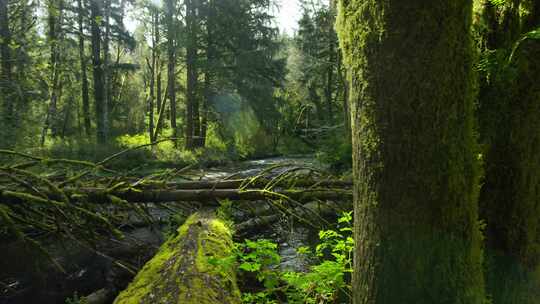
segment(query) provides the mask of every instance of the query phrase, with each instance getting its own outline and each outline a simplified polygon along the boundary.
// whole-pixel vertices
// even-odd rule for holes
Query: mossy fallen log
[[[309,188],[313,187],[322,188],[348,188],[352,187],[352,181],[348,180],[319,180],[306,178],[297,180],[290,180],[286,179],[278,181],[274,181],[271,179],[261,178],[252,181],[249,179],[221,180],[215,181],[191,181],[179,182],[159,183],[155,183],[155,186],[162,188],[167,188],[179,190],[214,189],[227,189],[250,188],[264,188],[269,185],[299,188]],[[154,185],[148,184],[149,188]]]
[[[192,303],[201,304],[229,304],[240,303],[240,293],[236,283],[235,272],[233,268],[221,267],[212,265],[211,260],[222,260],[231,257],[233,245],[232,233],[229,227],[210,213],[196,213],[188,218],[184,224],[178,229],[177,235],[162,245],[159,251],[143,268],[128,287],[116,299],[114,304],[146,304],[155,303],[188,304]]]
[[[81,188],[83,189],[69,190],[65,191],[70,197],[70,201],[84,201],[95,204],[109,204],[114,203],[114,199],[118,198],[131,203],[161,203],[187,201],[206,202],[216,202],[216,200],[225,199],[236,201],[251,201],[269,199],[288,198],[303,202],[318,200],[348,200],[352,199],[352,194],[351,190],[338,189],[311,189],[289,190],[280,190],[274,191],[255,189],[237,190],[239,189],[208,189],[186,190],[132,190],[134,189],[110,191],[102,188]],[[42,203],[60,204],[58,195],[48,192],[50,200],[28,195],[24,192],[4,191],[0,190],[0,201],[5,204],[19,204],[28,201],[33,201],[38,200]]]

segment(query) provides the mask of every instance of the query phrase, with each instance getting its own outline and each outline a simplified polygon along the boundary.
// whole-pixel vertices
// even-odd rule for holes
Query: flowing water
[[[98,254],[72,241],[50,239],[47,247],[56,261],[65,267],[66,274],[59,272],[51,264],[30,251],[25,249],[23,245],[17,242],[5,245],[2,249],[0,263],[0,304],[27,304],[32,303],[49,304],[64,304],[67,297],[72,297],[76,291],[81,297],[104,287],[122,289],[133,275],[115,263],[111,258],[128,260],[132,264],[140,267],[153,255],[164,239],[164,230],[175,228],[162,225],[151,228],[145,227],[131,228],[124,231],[126,237],[123,241],[111,240],[100,243],[103,251]],[[311,156],[302,156],[298,157],[277,157],[246,161],[218,168],[204,169],[195,169],[184,172],[182,176],[197,180],[217,180],[230,177],[241,178],[257,175],[270,166],[282,166],[273,173],[277,174],[294,167],[302,166],[321,168],[320,164]],[[264,233],[250,236],[250,238],[268,238],[278,243],[282,269],[301,271],[306,270],[309,262],[295,253],[298,248],[310,244],[314,234],[309,229],[293,224],[293,220],[284,217]],[[172,213],[160,211],[155,214],[162,218],[170,218]],[[236,213],[239,219],[244,214]]]

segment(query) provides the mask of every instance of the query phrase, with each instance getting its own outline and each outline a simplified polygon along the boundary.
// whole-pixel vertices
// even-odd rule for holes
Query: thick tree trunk
[[[167,83],[168,96],[170,103],[170,117],[172,132],[172,137],[176,139],[178,136],[177,130],[176,113],[176,97],[175,74],[176,53],[175,52],[175,21],[174,23],[175,0],[167,0],[166,4],[167,6],[167,12],[166,16],[167,22],[167,33],[168,55],[168,85]],[[176,140],[175,141],[176,146]]]
[[[97,20],[102,18],[101,5],[100,0],[90,0],[91,20],[91,32],[92,54],[94,93],[94,98],[96,117],[96,123],[97,127],[96,132],[96,139],[99,144],[103,144],[106,143],[106,128],[105,115],[106,115],[104,95],[104,79],[102,62],[101,57],[101,30]]]
[[[158,253],[146,264],[126,290],[117,297],[114,303],[119,304],[137,303],[141,304],[168,303],[198,304],[202,303],[211,304],[232,304],[241,303],[240,294],[236,281],[235,269],[231,267],[220,267],[212,264],[211,259],[221,260],[231,257],[233,252],[232,232],[228,226],[211,214],[200,213],[192,215],[178,230],[177,235],[170,239],[162,245]]]
[[[78,36],[79,52],[81,75],[81,94],[83,113],[84,127],[86,135],[90,138],[91,132],[90,104],[88,81],[87,72],[87,63],[85,53],[84,23],[84,10],[82,0],[77,0],[78,13]]]
[[[477,194],[479,186],[479,175],[476,140],[473,134],[473,104],[474,100],[473,61],[470,35],[472,2],[465,0],[404,1],[400,0],[341,0],[339,5],[338,32],[346,66],[349,70],[353,147],[353,167],[355,182],[355,238],[356,244],[353,280],[354,304],[436,303],[443,304],[457,303],[480,304],[485,300],[482,265],[481,234],[478,222]]]
[[[536,304],[540,296],[540,178],[538,170],[540,162],[540,88],[537,83],[540,78],[540,42],[530,39],[522,41],[514,55],[514,61],[510,63],[518,75],[506,80],[491,90],[498,92],[497,101],[499,107],[492,107],[491,111],[483,114],[497,118],[492,124],[497,126],[493,133],[486,156],[486,176],[480,199],[481,214],[487,225],[487,276],[488,290],[492,296],[494,304]]]

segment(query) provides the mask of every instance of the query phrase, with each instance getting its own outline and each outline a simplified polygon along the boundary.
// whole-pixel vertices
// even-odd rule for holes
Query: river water
[[[118,260],[128,261],[136,267],[141,267],[156,251],[164,240],[164,231],[174,228],[174,224],[164,224],[153,227],[137,227],[123,230],[126,236],[124,240],[107,240],[97,246],[101,251],[97,253],[81,246],[72,240],[47,239],[47,248],[58,263],[65,267],[66,273],[59,272],[47,261],[17,242],[4,245],[0,254],[0,304],[27,304],[32,303],[49,304],[65,304],[67,297],[72,297],[76,293],[83,296],[105,287],[120,290],[129,282],[133,275],[114,262]],[[323,168],[312,156],[301,156],[297,157],[278,157],[246,161],[218,168],[204,169],[193,169],[183,173],[183,177],[195,180],[217,180],[231,177],[240,178],[254,176],[271,166],[280,166],[273,174],[278,174],[293,167],[302,166],[317,168]],[[295,253],[297,248],[313,243],[314,231],[296,224],[292,218],[283,217],[262,233],[256,233],[247,237],[254,238],[267,238],[278,242],[281,259],[281,268],[299,271],[307,269],[308,261]],[[155,216],[166,220],[172,216],[171,211],[156,211]],[[239,219],[246,215],[238,210],[234,215]]]

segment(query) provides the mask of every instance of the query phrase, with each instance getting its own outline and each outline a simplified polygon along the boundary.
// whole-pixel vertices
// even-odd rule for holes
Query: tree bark
[[[538,171],[540,167],[540,136],[537,131],[540,127],[540,88],[537,82],[540,77],[540,41],[527,39],[520,43],[510,67],[518,74],[514,76],[505,75],[504,82],[490,89],[498,92],[497,101],[499,107],[486,108],[486,115],[493,115],[497,129],[493,130],[493,136],[487,144],[488,148],[486,155],[486,175],[480,198],[481,215],[487,224],[487,285],[494,304],[536,304],[540,296],[540,221],[540,177]]]
[[[477,194],[479,186],[479,166],[476,153],[478,149],[473,131],[474,82],[471,38],[472,2],[465,0],[404,1],[400,0],[341,0],[339,4],[338,32],[346,66],[349,72],[352,119],[355,226],[355,255],[353,279],[353,298],[355,304],[436,303],[442,304],[459,303],[476,304],[485,303],[482,263],[481,234],[478,222]]]
[[[162,245],[158,253],[146,264],[126,290],[117,297],[114,304],[139,303],[143,304],[162,303],[174,303],[197,304],[201,303],[216,304],[241,304],[241,296],[236,281],[235,269],[231,267],[221,267],[211,264],[210,259],[222,260],[233,256],[233,248],[232,233],[225,223],[210,214],[198,213],[188,218],[184,224],[179,228],[177,234]]]

